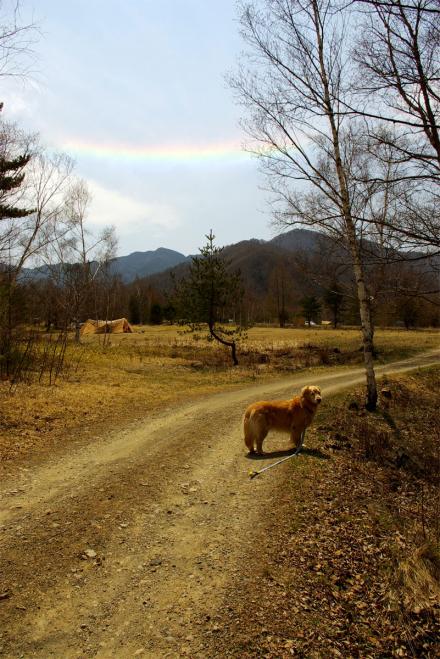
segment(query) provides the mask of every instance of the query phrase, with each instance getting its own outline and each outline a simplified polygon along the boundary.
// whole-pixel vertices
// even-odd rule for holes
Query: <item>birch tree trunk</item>
[[[364,277],[363,266],[359,251],[359,246],[354,235],[354,237],[348,239],[353,261],[353,267],[356,283],[363,341],[364,360],[366,372],[367,393],[366,400],[366,409],[373,412],[376,408],[377,402],[377,387],[373,361],[374,353],[374,345],[373,341],[374,329],[372,321],[370,304]]]
[[[357,237],[355,223],[352,216],[349,189],[347,183],[347,176],[341,156],[341,148],[336,114],[330,91],[330,86],[324,54],[324,35],[318,3],[314,0],[312,3],[320,71],[324,96],[324,107],[330,126],[334,154],[334,158],[339,188],[339,204],[345,227],[345,237],[351,254],[353,270],[355,277],[361,324],[367,387],[366,408],[370,411],[375,411],[377,403],[377,387],[373,361],[374,351],[373,337],[374,331],[371,315],[371,311],[365,279],[364,268],[360,250],[360,245]]]

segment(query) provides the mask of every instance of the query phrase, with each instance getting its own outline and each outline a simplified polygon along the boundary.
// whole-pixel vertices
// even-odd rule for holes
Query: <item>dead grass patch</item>
[[[36,360],[34,368],[30,364],[23,382],[19,382],[11,388],[10,381],[0,382],[0,459],[10,459],[40,447],[47,448],[69,436],[86,436],[105,427],[116,428],[131,420],[144,417],[168,406],[190,398],[244,385],[259,379],[269,379],[305,368],[362,362],[359,330],[252,328],[239,348],[240,367],[231,368],[229,353],[214,343],[182,333],[176,326],[137,327],[134,334],[108,335],[85,337],[79,348],[69,341],[63,354],[63,363],[55,382],[45,373],[41,374],[41,363],[51,363],[47,355],[56,343],[53,337],[46,347],[41,343],[42,359]],[[392,357],[392,350],[403,352],[423,350],[434,346],[434,334],[430,332],[385,331],[377,332],[377,343],[382,354]]]
[[[342,453],[341,462],[346,463],[355,458],[359,479],[376,483],[377,489],[370,511],[379,532],[389,537],[388,554],[389,568],[384,596],[400,622],[407,636],[406,653],[417,652],[413,656],[432,656],[429,652],[425,655],[424,650],[431,647],[431,629],[435,629],[440,611],[440,429],[438,423],[438,411],[440,404],[440,369],[434,368],[411,375],[385,379],[382,384],[381,406],[376,414],[368,414],[361,410],[361,395],[357,395],[358,411],[353,411],[353,397],[338,408],[336,419],[328,426],[321,427],[330,435],[329,449]],[[341,441],[341,428],[350,445],[346,448]],[[416,626],[422,631],[415,646]]]
[[[317,424],[309,429],[306,443],[309,450],[290,463],[273,496],[275,504],[256,556],[245,557],[246,570],[238,577],[235,589],[227,594],[219,632],[211,649],[223,656],[246,658],[323,657],[437,657],[440,631],[439,543],[440,539],[439,462],[438,410],[440,403],[440,369],[436,368],[408,376],[391,377],[384,385],[392,395],[375,415],[363,412],[361,390],[349,396],[345,394],[325,400],[317,418]]]

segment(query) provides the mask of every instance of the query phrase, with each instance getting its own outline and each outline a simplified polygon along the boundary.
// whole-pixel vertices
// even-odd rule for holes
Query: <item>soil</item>
[[[8,463],[0,488],[0,655],[6,657],[205,657],[225,656],[215,637],[222,632],[225,602],[246,585],[249,601],[260,595],[248,573],[255,570],[255,556],[260,544],[264,544],[268,518],[272,519],[289,472],[284,465],[251,480],[248,472],[265,466],[284,453],[286,440],[276,436],[268,439],[265,448],[272,453],[253,460],[245,452],[241,432],[241,418],[244,407],[255,399],[287,397],[311,381],[306,373],[285,380],[203,398],[126,427],[123,431],[103,433],[91,441],[90,436],[65,442],[49,454]],[[326,406],[331,406],[330,395],[364,381],[362,368],[335,373],[330,370],[314,377],[313,383],[321,386]],[[320,474],[320,462],[328,456],[322,446],[310,446],[298,459],[304,467],[303,476],[310,482]],[[405,371],[438,362],[438,352],[377,368],[378,374]],[[242,612],[239,628],[247,627],[246,611]]]

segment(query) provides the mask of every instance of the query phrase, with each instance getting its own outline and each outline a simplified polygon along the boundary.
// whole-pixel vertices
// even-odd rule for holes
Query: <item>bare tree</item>
[[[363,0],[354,4],[362,11],[361,39],[352,51],[360,69],[361,75],[358,80],[358,89],[362,94],[365,104],[349,108],[366,117],[380,120],[379,126],[384,123],[399,129],[398,133],[377,131],[374,123],[371,133],[382,143],[387,143],[392,146],[398,160],[403,163],[411,163],[413,168],[409,175],[425,179],[432,176],[438,179],[440,172],[440,5],[438,0]]]
[[[437,209],[439,198],[438,182],[433,176],[424,180],[410,176],[414,169],[401,163],[398,146],[399,138],[391,131],[383,128],[377,130],[372,141],[371,134],[365,138],[365,151],[369,154],[368,165],[363,173],[368,197],[370,230],[374,236],[382,245],[386,244],[394,251],[404,249],[408,259],[411,250],[422,250],[427,257],[440,252],[440,215]]]
[[[356,0],[348,4],[360,11],[361,17],[357,32],[362,36],[352,47],[353,60],[357,63],[358,71],[352,82],[358,93],[353,98],[341,98],[341,113],[364,118],[369,138],[367,148],[378,166],[372,168],[369,174],[372,185],[385,184],[395,198],[395,212],[381,217],[373,214],[370,219],[377,229],[380,222],[394,238],[396,245],[406,250],[417,249],[431,255],[440,251],[440,89],[440,4],[438,0]]]
[[[105,272],[106,266],[115,253],[117,245],[114,227],[105,227],[97,237],[88,229],[88,215],[91,197],[85,181],[79,180],[70,185],[65,195],[62,215],[56,217],[52,227],[53,235],[45,255],[45,262],[51,277],[60,292],[66,319],[72,319],[75,325],[75,341],[80,342],[80,327],[87,304],[91,297],[93,286]]]
[[[251,51],[232,83],[248,113],[244,125],[266,172],[275,201],[283,205],[276,218],[282,227],[299,224],[317,227],[335,236],[346,245],[351,260],[359,304],[367,382],[366,408],[374,411],[377,401],[377,389],[373,361],[373,340],[374,330],[371,318],[371,301],[367,286],[360,242],[363,228],[363,215],[368,212],[366,191],[361,174],[364,160],[359,127],[341,112],[341,98],[351,103],[351,61],[347,34],[349,30],[348,18],[337,13],[332,0],[258,0],[241,5],[242,34]]]
[[[28,164],[33,155],[32,150],[34,139],[10,124],[5,123],[2,119],[0,127],[0,258],[4,263],[4,250],[8,250],[8,257],[14,258],[11,254],[11,243],[17,244],[17,234],[16,225],[13,221],[31,214],[32,206],[25,208],[16,207],[25,196],[25,188],[23,182]],[[27,64],[32,53],[32,48],[37,30],[35,23],[31,22],[24,22],[21,18],[19,0],[0,0],[0,78],[17,75],[24,77],[29,73]],[[0,99],[0,113],[3,109],[4,101]]]
[[[25,77],[29,72],[29,64],[33,51],[33,46],[35,42],[37,33],[37,26],[33,21],[27,22],[23,21],[21,17],[20,4],[19,0],[0,0],[0,76],[18,76]]]
[[[38,255],[57,235],[55,228],[65,206],[65,193],[72,178],[73,162],[67,154],[46,151],[39,143],[36,136],[28,135],[13,125],[2,123],[0,127],[0,261],[8,265],[12,282],[16,281],[28,259],[36,259]],[[10,169],[11,162],[14,167],[12,173]]]
[[[15,274],[18,275],[27,261],[33,257],[37,257],[40,252],[55,239],[54,225],[59,222],[65,203],[64,195],[72,178],[73,162],[70,157],[62,153],[46,153],[40,148],[32,157],[27,171],[26,188],[26,195],[34,210],[32,214],[16,228],[16,251]]]
[[[2,120],[0,124],[0,262],[2,271],[7,270],[9,296],[13,274],[11,265],[15,258],[14,249],[17,239],[16,225],[13,221],[24,218],[32,213],[32,207],[22,205],[25,194],[23,183],[25,176],[25,171],[32,156],[30,148],[32,140],[16,127],[6,123]],[[0,0],[0,78],[17,75],[26,76],[28,71],[27,64],[31,55],[37,26],[32,22],[28,23],[21,21],[19,0]],[[0,113],[3,109],[4,101],[0,99]],[[0,314],[5,310],[0,307]]]

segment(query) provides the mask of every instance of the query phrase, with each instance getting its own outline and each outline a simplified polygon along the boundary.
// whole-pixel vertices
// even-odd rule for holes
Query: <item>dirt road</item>
[[[270,514],[274,485],[286,475],[285,466],[251,481],[247,472],[274,459],[267,456],[257,463],[246,456],[241,436],[241,415],[246,404],[258,398],[289,396],[307,383],[320,384],[324,397],[363,381],[363,369],[331,370],[312,377],[306,373],[277,382],[212,396],[129,427],[124,432],[100,437],[92,442],[65,445],[45,462],[21,464],[18,473],[10,474],[0,486],[0,655],[7,657],[206,657],[206,635],[216,633],[216,618],[227,588],[246,567],[246,558],[258,538],[266,515]],[[439,350],[413,359],[377,368],[378,375],[403,371],[438,362]],[[267,443],[267,450],[282,449],[283,439],[276,438]]]

